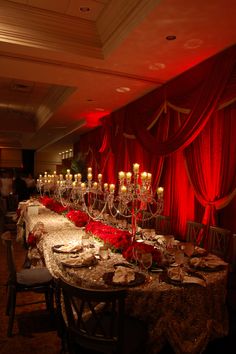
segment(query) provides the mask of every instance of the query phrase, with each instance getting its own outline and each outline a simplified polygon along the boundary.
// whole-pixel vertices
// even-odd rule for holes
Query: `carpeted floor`
[[[5,314],[6,300],[6,285],[7,276],[5,247],[0,240],[0,322],[0,354],[60,354],[61,343],[56,331],[56,327],[54,321],[50,319],[49,315],[45,309],[45,304],[40,304],[17,307],[16,312],[16,316],[12,338],[8,338],[6,334],[8,318]],[[231,354],[235,353],[236,341],[236,291],[231,300],[235,307],[230,306],[230,330],[229,335],[225,338],[219,339],[209,344],[204,354],[223,354],[221,353]],[[17,303],[25,303],[35,301],[42,299],[42,294],[23,293],[25,294],[18,294]],[[14,242],[14,248],[17,267],[21,267],[24,261],[25,256],[25,252],[20,244]],[[168,344],[160,354],[175,354]]]

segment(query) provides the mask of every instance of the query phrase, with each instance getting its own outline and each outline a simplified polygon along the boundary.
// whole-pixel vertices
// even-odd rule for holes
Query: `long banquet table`
[[[202,353],[210,340],[227,335],[228,331],[228,319],[225,301],[226,293],[227,268],[219,271],[209,272],[201,272],[206,282],[206,288],[195,284],[175,285],[162,281],[157,273],[151,273],[144,284],[133,287],[128,287],[127,308],[128,313],[146,322],[149,334],[147,353],[158,353],[168,340],[176,354],[197,354]],[[114,263],[124,262],[123,255],[111,252],[109,260],[100,260],[96,266],[77,268],[63,266],[61,261],[68,256],[53,251],[53,246],[70,242],[78,242],[85,232],[82,228],[77,228],[62,216],[59,221],[58,215],[40,206],[39,215],[35,216],[26,216],[27,225],[32,229],[36,222],[43,222],[47,232],[41,239],[38,245],[42,250],[47,268],[55,278],[62,277],[70,283],[88,287],[105,288],[109,286],[104,282],[103,277],[104,272],[114,271]],[[95,247],[99,247],[99,241],[95,240]],[[56,227],[52,227],[54,219]]]

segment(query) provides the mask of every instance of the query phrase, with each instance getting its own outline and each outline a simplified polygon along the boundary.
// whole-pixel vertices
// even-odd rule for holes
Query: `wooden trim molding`
[[[112,0],[105,4],[97,21],[93,21],[71,15],[34,7],[23,4],[4,0],[0,0],[1,11],[0,12],[0,41],[13,44],[32,47],[54,51],[71,53],[88,57],[102,59],[110,53],[148,13],[154,6],[157,6],[160,0]]]

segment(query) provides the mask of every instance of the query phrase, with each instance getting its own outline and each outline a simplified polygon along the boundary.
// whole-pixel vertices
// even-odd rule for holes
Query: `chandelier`
[[[135,238],[137,227],[137,221],[145,222],[162,213],[164,207],[163,196],[164,189],[159,186],[154,193],[152,189],[152,174],[144,171],[140,175],[138,163],[133,163],[133,172],[128,172],[120,171],[118,174],[118,185],[101,182],[103,178],[102,174],[98,174],[97,181],[93,181],[92,167],[89,167],[87,173],[87,181],[83,183],[81,174],[72,175],[68,169],[65,176],[55,174],[49,175],[45,172],[44,176],[40,175],[37,181],[37,186],[41,196],[44,193],[51,195],[64,206],[84,210],[92,220],[104,220],[104,216],[108,214],[114,218],[127,220],[131,225],[133,238]]]

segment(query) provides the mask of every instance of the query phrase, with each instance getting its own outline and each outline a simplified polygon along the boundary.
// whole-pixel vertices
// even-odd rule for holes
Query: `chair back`
[[[6,247],[6,249],[7,265],[9,274],[8,281],[9,284],[15,284],[16,282],[16,268],[14,260],[13,247],[13,243],[11,234],[8,230],[1,235],[2,240]]]
[[[224,259],[228,258],[229,251],[231,238],[231,231],[226,229],[214,226],[210,226],[209,228],[208,245],[208,250],[212,253]]]
[[[156,233],[160,234],[165,235],[171,234],[171,220],[169,216],[159,215],[157,215],[155,219],[155,227]]]
[[[91,350],[95,350],[107,353],[107,352],[122,353],[123,344],[125,300],[127,293],[125,289],[100,290],[94,289],[85,289],[71,285],[60,279],[59,285],[62,290],[63,297],[67,322],[67,330],[69,334],[69,338],[76,341],[81,346]]]
[[[203,243],[205,236],[205,230],[206,226],[204,224],[193,221],[188,220],[186,224],[187,228],[186,229],[186,241],[189,242],[193,243],[194,245],[201,244]],[[199,241],[199,236],[202,239],[200,240]]]

